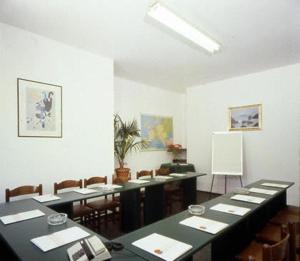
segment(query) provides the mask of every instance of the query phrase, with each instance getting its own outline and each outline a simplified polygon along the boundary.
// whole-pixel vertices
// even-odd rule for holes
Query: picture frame
[[[254,105],[249,105],[234,107],[229,107],[229,131],[244,131],[261,130],[262,128],[262,104],[252,104]]]
[[[51,138],[62,138],[62,86],[41,82],[26,79],[18,78],[17,83],[18,127],[18,137],[28,137]]]

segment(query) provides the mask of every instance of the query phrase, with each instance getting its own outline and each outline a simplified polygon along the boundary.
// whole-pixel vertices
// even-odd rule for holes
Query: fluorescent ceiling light
[[[151,6],[148,12],[148,16],[156,20],[174,31],[179,34],[183,36],[211,53],[217,52],[220,48],[220,44],[219,44],[207,36],[175,14],[163,6],[159,3],[155,3],[155,4]]]

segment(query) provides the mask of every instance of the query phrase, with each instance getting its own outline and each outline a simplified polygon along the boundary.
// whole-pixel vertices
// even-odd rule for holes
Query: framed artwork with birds
[[[18,114],[18,137],[39,137],[58,138],[62,138],[62,86],[51,84],[30,80],[18,78],[17,80]]]

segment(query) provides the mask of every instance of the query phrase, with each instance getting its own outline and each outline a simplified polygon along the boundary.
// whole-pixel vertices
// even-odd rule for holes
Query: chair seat
[[[273,244],[279,242],[281,239],[281,227],[277,225],[271,224],[267,224],[263,229],[256,234],[256,240],[264,243]]]
[[[246,261],[251,260],[250,258],[249,260],[249,256],[253,257],[254,259],[251,259],[253,260],[258,261],[262,261],[263,259],[262,244],[259,243],[255,241],[252,241],[243,251],[236,256],[236,260],[244,260]]]
[[[103,211],[109,209],[114,209],[119,206],[119,202],[115,201],[117,200],[105,199],[99,199],[101,200],[97,200],[87,203],[87,206],[95,210],[99,211]]]
[[[300,222],[300,215],[296,214],[287,214],[284,212],[280,212],[269,221],[273,224],[281,225],[282,224],[288,224],[289,222],[293,223],[296,222]]]
[[[93,212],[93,210],[87,206],[85,205],[81,205],[81,204],[79,205],[74,205],[73,208],[73,218],[85,216],[87,216]]]

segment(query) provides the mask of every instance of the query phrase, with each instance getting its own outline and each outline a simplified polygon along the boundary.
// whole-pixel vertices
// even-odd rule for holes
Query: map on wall
[[[173,143],[173,121],[172,117],[166,117],[143,114],[141,116],[141,133],[142,139],[148,140],[149,144],[148,150],[165,150],[168,145]]]

